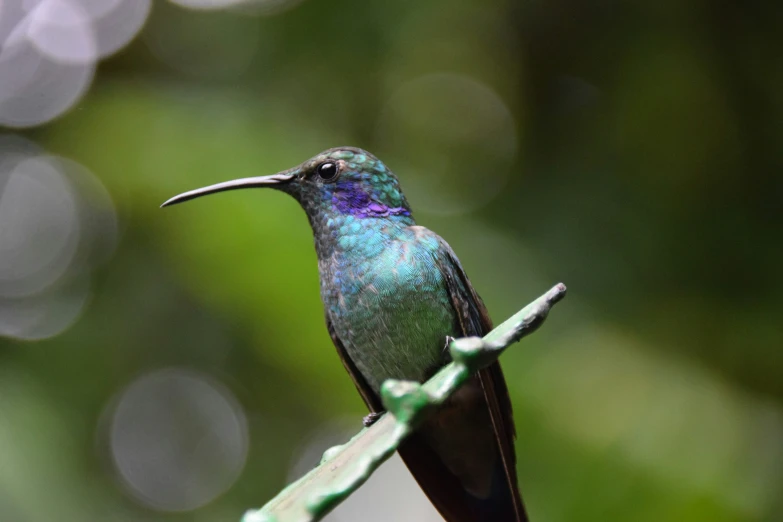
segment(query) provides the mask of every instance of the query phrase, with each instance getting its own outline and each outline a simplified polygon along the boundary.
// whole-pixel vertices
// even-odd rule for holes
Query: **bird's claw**
[[[364,427],[370,427],[382,417],[386,412],[372,412],[363,418],[363,423]]]
[[[450,336],[446,336],[446,342],[443,351],[446,352],[449,350],[449,347],[452,342],[456,340],[454,337]]]

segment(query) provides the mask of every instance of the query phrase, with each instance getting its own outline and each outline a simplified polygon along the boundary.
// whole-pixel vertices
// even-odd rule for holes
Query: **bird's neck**
[[[415,225],[415,221],[409,212],[377,216],[351,212],[326,211],[310,214],[310,222],[313,230],[316,250],[320,261],[326,261],[355,256],[365,259],[378,256],[390,242],[396,240],[405,228]]]

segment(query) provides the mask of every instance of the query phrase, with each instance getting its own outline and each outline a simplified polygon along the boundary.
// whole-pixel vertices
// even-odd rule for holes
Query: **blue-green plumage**
[[[318,257],[321,291],[329,332],[346,367],[371,411],[380,412],[379,390],[383,381],[390,378],[424,381],[448,361],[447,336],[484,335],[492,327],[485,309],[448,244],[433,232],[416,225],[396,177],[381,161],[362,149],[344,147],[326,151],[296,167],[272,176],[239,180],[192,191],[168,200],[167,205],[218,191],[257,186],[271,186],[294,196],[305,210],[313,230]],[[527,519],[517,488],[511,408],[500,367],[496,363],[483,371],[462,388],[399,449],[404,460],[440,512],[450,521],[519,521]]]
[[[346,250],[338,244],[343,242],[342,236],[332,253],[320,261],[321,293],[327,316],[345,347],[348,356],[352,359],[375,393],[379,393],[381,384],[387,377],[424,381],[429,371],[443,363],[445,335],[453,331],[454,317],[450,302],[444,290],[445,283],[436,263],[438,244],[423,233],[423,229],[395,222],[364,227],[354,245]]]

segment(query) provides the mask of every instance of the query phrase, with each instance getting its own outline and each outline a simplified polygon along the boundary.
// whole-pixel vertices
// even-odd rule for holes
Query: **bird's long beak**
[[[173,197],[162,204],[161,207],[164,207],[183,202],[206,195],[224,191],[247,188],[260,187],[267,187],[289,183],[296,175],[288,170],[280,173],[268,176],[244,178],[220,183],[186,192]]]

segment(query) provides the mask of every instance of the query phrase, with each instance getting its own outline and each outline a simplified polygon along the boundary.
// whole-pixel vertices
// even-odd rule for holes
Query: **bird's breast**
[[[388,240],[375,256],[358,256],[352,251],[336,253],[326,266],[321,266],[322,296],[327,314],[348,355],[377,394],[384,379],[392,378],[422,381],[429,377],[429,373],[446,361],[446,336],[455,334],[455,318],[442,275],[436,263],[437,253],[412,241]]]

